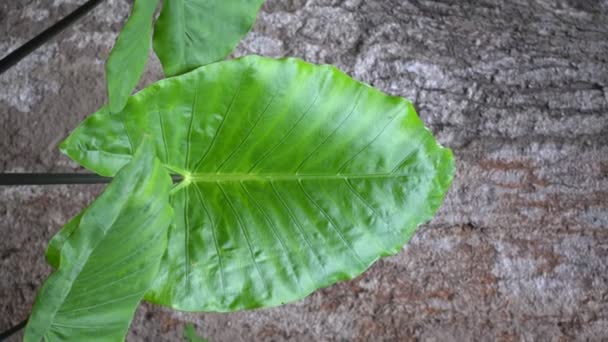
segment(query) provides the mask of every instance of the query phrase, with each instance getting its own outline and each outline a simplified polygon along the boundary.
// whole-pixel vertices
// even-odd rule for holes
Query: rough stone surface
[[[227,314],[185,314],[147,305],[140,306],[127,340],[131,341],[180,341],[184,324],[190,322],[212,341],[456,340],[529,341],[607,340],[608,336],[608,1],[545,0],[477,1],[384,0],[267,0],[256,25],[234,55],[254,53],[272,56],[297,56],[312,62],[335,64],[356,78],[394,94],[413,99],[421,117],[441,141],[456,152],[458,171],[452,188],[436,218],[420,228],[412,241],[396,256],[381,260],[360,278],[319,291],[304,300],[278,308]],[[79,167],[58,153],[56,145],[75,125],[105,101],[103,62],[129,10],[129,1],[109,0],[84,19],[0,77],[0,171],[74,171]],[[102,188],[82,186],[0,188],[0,331],[26,318],[37,288],[50,271],[43,258],[45,243],[64,222],[91,201]],[[0,1],[0,57],[84,2],[76,0]],[[159,78],[161,74],[157,60],[152,59],[142,85]]]

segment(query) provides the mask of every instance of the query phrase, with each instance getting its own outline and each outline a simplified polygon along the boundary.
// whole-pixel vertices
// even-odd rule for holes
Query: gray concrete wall
[[[278,308],[228,314],[186,314],[142,304],[128,337],[128,341],[179,341],[185,322],[195,323],[201,333],[214,341],[421,340],[556,341],[608,339],[608,1],[543,0],[471,1],[389,0],[267,0],[256,26],[234,55],[255,53],[272,56],[294,55],[312,62],[335,64],[356,78],[390,93],[413,99],[421,117],[442,143],[454,149],[458,167],[454,184],[435,220],[421,228],[399,255],[379,261],[361,277],[317,292],[304,300]],[[103,63],[129,9],[129,1],[107,0],[93,13],[0,77],[0,172],[76,171],[78,167],[57,151],[56,144],[87,115],[105,101]],[[47,240],[73,215],[91,201],[102,188],[96,186],[0,187],[0,331],[27,317],[37,289],[50,270],[42,257]],[[75,0],[5,0],[0,2],[0,57],[84,2]],[[161,77],[157,60],[151,62],[142,85]]]

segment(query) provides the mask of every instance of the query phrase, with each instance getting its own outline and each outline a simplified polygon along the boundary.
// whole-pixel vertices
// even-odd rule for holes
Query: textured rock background
[[[229,314],[186,314],[145,305],[140,308],[128,337],[128,341],[180,341],[184,323],[191,322],[212,341],[270,340],[553,340],[606,340],[608,336],[608,1],[544,0],[478,1],[382,0],[267,0],[256,26],[240,46],[235,55],[254,53],[273,56],[293,55],[314,62],[335,64],[356,78],[414,101],[421,117],[442,143],[454,149],[459,170],[442,209],[433,221],[421,228],[399,255],[382,260],[357,279],[319,291],[305,300],[279,308]],[[76,171],[78,167],[57,151],[56,144],[87,115],[105,101],[103,63],[130,8],[127,0],[106,0],[93,13],[3,75],[0,80],[0,172]],[[42,257],[47,240],[102,189],[96,186],[0,187],[0,331],[27,317],[37,289],[50,270]],[[81,4],[84,0],[10,0],[0,2],[0,56],[3,56]],[[157,60],[150,63],[143,85],[161,77]]]

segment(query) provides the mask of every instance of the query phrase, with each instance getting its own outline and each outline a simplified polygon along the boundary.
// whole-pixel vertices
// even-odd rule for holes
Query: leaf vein
[[[237,90],[233,96],[231,101],[225,112],[221,122],[212,139],[207,149],[203,155],[200,159],[195,165],[194,170],[197,171],[204,161],[211,150],[214,148],[216,140],[220,132],[223,127],[227,117],[228,116],[237,97],[240,93],[241,88],[243,83],[241,78]]]
[[[222,193],[228,204],[234,214],[239,226],[241,232],[246,241],[250,255],[252,263],[256,270],[266,290],[269,295],[271,294],[270,287],[263,275],[255,257],[250,239],[246,231],[241,217],[226,193],[224,189],[218,181],[216,183]]]
[[[218,167],[216,170],[216,173],[219,173],[221,169],[236,153],[244,144],[247,139],[248,139],[255,128],[259,123],[264,115],[267,111],[271,104],[273,102],[276,95],[273,95],[263,111],[262,112],[257,118],[256,120],[245,136],[236,147],[228,156]]]
[[[184,193],[184,221],[185,226],[184,237],[184,253],[185,261],[184,265],[186,290],[189,291],[190,289],[190,264],[189,241],[189,231],[190,227],[189,220],[189,215],[188,211],[189,207],[189,193],[187,189]]]
[[[93,326],[77,325],[66,324],[56,323],[55,322],[51,324],[51,326],[63,328],[76,329],[98,329],[102,326],[107,326],[112,327],[117,326],[121,326],[124,324],[122,323],[108,323],[101,325]],[[45,336],[45,340],[49,340],[48,336]]]
[[[142,296],[147,291],[141,291],[133,294],[131,294],[121,297],[112,299],[104,302],[89,306],[85,307],[80,307],[77,309],[66,311],[58,311],[58,314],[60,314],[64,315],[73,313],[78,312],[85,311],[101,307],[110,304],[114,303],[135,297]],[[53,324],[51,325],[55,325],[57,324]]]
[[[203,196],[201,191],[199,187],[195,185],[195,191],[196,189],[198,199],[206,214],[208,216],[211,223],[211,229],[212,237],[214,241],[214,246],[216,250],[216,253],[218,257],[218,262],[220,274],[220,284],[222,292],[224,299],[226,296],[224,278],[224,269],[222,257],[219,246],[215,231],[216,227],[216,224],[203,200]]]
[[[110,264],[106,265],[95,271],[91,274],[85,277],[79,277],[76,281],[83,282],[87,281],[96,277],[107,270],[123,263],[126,261],[130,261],[132,257],[138,254],[146,249],[147,244],[143,243],[134,250],[134,251],[129,254],[121,259]],[[158,233],[153,236],[150,240],[154,241],[162,234]]]
[[[125,132],[125,134],[129,143],[130,149],[130,154],[133,155],[135,151],[131,137],[127,128],[126,123],[124,117],[124,115],[121,115],[121,123]]]
[[[376,141],[386,130],[390,125],[398,116],[399,115],[395,115],[372,140],[368,143],[362,148],[354,155],[345,162],[337,171],[339,175],[343,169],[347,166],[358,156]]]
[[[332,228],[338,235],[343,243],[353,254],[353,255],[362,266],[366,266],[355,249],[351,246],[337,227],[337,226],[333,220],[325,211],[308,193],[303,186],[301,181],[299,179],[298,184],[301,190],[304,194],[307,199],[319,210],[322,215],[328,222]]]
[[[240,182],[240,185],[247,195],[253,202],[263,215],[267,222],[268,222],[272,232],[275,237],[279,242],[283,254],[287,259],[289,263],[290,272],[293,277],[297,286],[299,287],[300,291],[303,291],[303,288],[298,277],[295,272],[291,258],[289,255],[288,250],[282,238],[278,232],[275,224],[270,218],[266,212],[260,204],[257,199],[255,199],[248,189],[245,186],[243,182]]]
[[[163,143],[165,160],[164,159],[163,163],[168,164],[170,164],[169,157],[168,146],[166,138],[166,134],[164,125],[164,121],[161,114],[159,110],[157,108],[157,113],[159,120],[160,130],[162,142]]]
[[[284,199],[280,194],[271,180],[270,184],[276,197],[277,197],[285,209],[288,215],[293,222],[298,231],[305,242],[308,248],[312,253],[319,264],[323,270],[325,277],[329,275],[325,266],[318,254],[304,233],[304,230],[301,224],[295,217],[293,213],[289,208],[286,203]]]
[[[72,301],[79,298],[85,297],[91,293],[111,286],[124,280],[137,275],[146,271],[150,268],[155,266],[155,263],[151,263],[146,266],[141,268],[134,272],[132,272],[123,277],[104,284],[98,287],[91,288],[90,290],[79,292],[78,295],[70,297],[69,300]]]
[[[389,225],[389,223],[376,209],[376,208],[369,203],[354,187],[348,179],[344,180],[348,187],[351,192],[368,208],[372,211],[375,216],[379,218],[390,231],[397,236],[401,236],[400,235],[397,231],[395,231],[393,227]]]
[[[301,169],[305,164],[324,144],[345,124],[355,111],[358,106],[361,95],[363,90],[363,86],[361,86],[353,106],[349,113],[327,137],[312,151],[303,159],[296,169],[296,174],[298,174]]]
[[[257,161],[253,163],[247,173],[249,173],[279,147],[283,144],[295,129],[310,112],[320,96],[318,92],[311,104],[301,115],[296,121],[295,123],[287,132],[276,145],[271,148],[266,152],[259,157]]]
[[[428,139],[432,138],[433,137],[429,134],[422,138],[415,148],[398,162],[395,167],[391,170],[390,174],[395,174],[395,173],[399,168],[403,166],[403,164],[417,152],[418,152],[420,148]]]
[[[230,174],[201,173],[191,175],[191,181],[195,183],[216,182],[227,182],[250,181],[267,181],[280,180],[287,181],[310,180],[332,180],[355,179],[391,179],[404,177],[408,177],[408,174],[398,173],[357,174],[272,174],[246,174],[234,173]]]
[[[187,135],[186,154],[184,169],[188,170],[192,140],[192,131],[194,118],[196,114],[196,109],[198,102],[198,91],[200,80],[198,80],[195,87],[193,100],[191,106],[190,117]]]

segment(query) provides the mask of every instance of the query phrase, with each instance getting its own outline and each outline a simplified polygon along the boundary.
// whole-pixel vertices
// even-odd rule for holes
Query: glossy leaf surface
[[[278,305],[301,298],[318,288],[357,276],[381,256],[397,253],[413,234],[418,225],[430,219],[440,205],[453,176],[454,165],[451,151],[440,146],[419,119],[411,103],[401,98],[388,96],[375,89],[354,80],[333,67],[312,65],[296,59],[276,60],[253,56],[209,65],[184,75],[158,82],[132,97],[122,114],[126,124],[103,108],[83,122],[61,146],[64,152],[82,165],[109,177],[130,159],[130,140],[137,143],[145,133],[155,137],[157,155],[168,168],[184,175],[185,180],[170,198],[176,214],[169,235],[169,244],[155,288],[145,295],[148,300],[182,310],[223,311]]]
[[[152,35],[152,22],[155,9],[157,7],[159,0],[135,0],[132,11],[127,21],[118,37],[114,46],[106,63],[107,91],[108,89],[109,106],[112,112],[120,112],[123,108],[128,98],[137,85],[144,70],[150,48],[150,43]]]
[[[172,183],[168,174],[154,155],[153,148],[149,144],[147,148],[140,148],[131,162],[121,170],[100,197],[65,226],[60,239],[54,240],[49,249],[49,261],[58,267],[45,282],[38,294],[25,332],[25,341],[39,341],[43,338],[47,341],[123,341],[136,307],[155,279],[167,241],[167,229],[172,219],[172,210],[169,204],[169,191]]]
[[[187,72],[204,65],[221,60],[231,52],[253,25],[263,0],[224,0],[220,1],[198,0],[171,0],[164,1],[161,13],[155,25],[154,38],[154,49],[162,64],[166,76],[174,76]]]

